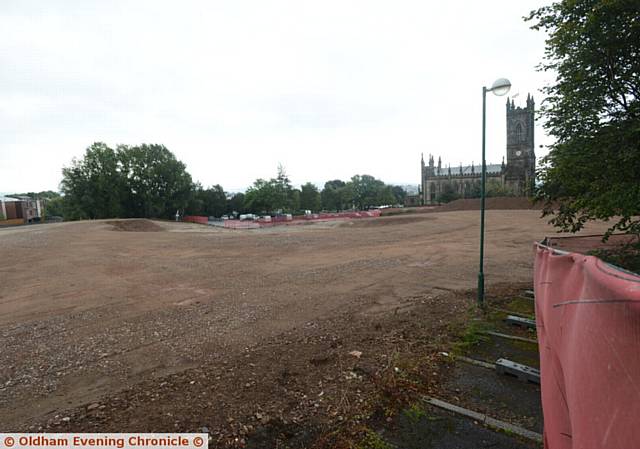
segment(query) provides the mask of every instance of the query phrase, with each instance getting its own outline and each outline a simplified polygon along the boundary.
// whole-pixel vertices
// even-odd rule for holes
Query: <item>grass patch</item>
[[[480,321],[472,321],[464,330],[460,337],[460,339],[453,344],[452,352],[456,355],[461,355],[465,354],[473,348],[481,343],[490,340],[487,336],[481,333],[488,330],[491,328],[487,323]]]
[[[376,432],[370,429],[367,429],[364,436],[360,442],[356,447],[358,449],[393,449],[393,446],[388,443]]]
[[[414,424],[417,424],[422,418],[426,417],[426,412],[422,407],[417,404],[413,404],[408,408],[403,411],[403,412],[407,419]]]
[[[510,340],[510,344],[516,348],[520,349],[521,351],[525,351],[534,353],[538,354],[538,344],[524,341],[516,340]]]
[[[535,305],[533,301],[528,299],[522,298],[513,298],[503,306],[504,309],[509,310],[521,315],[533,317],[535,314]]]

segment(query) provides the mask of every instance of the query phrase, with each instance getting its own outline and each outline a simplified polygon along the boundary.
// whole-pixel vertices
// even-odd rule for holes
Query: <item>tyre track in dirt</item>
[[[244,348],[260,344],[283,333],[295,333],[314,320],[330,320],[348,313],[375,317],[411,308],[414,300],[445,290],[472,288],[476,283],[478,224],[477,212],[451,212],[419,217],[387,217],[338,223],[244,231],[231,231],[188,224],[155,222],[163,231],[143,232],[112,231],[114,227],[103,221],[66,223],[0,231],[0,252],[11,255],[0,261],[3,278],[0,294],[0,422],[8,428],[121,391],[131,385],[226,358]],[[507,275],[516,282],[530,280],[532,265],[531,242],[553,231],[534,211],[489,211],[487,215],[487,280],[490,286],[492,275]]]

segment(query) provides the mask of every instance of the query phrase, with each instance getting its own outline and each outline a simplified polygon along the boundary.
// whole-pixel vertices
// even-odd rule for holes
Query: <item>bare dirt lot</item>
[[[409,347],[424,352],[426,364],[458,312],[468,307],[469,297],[450,293],[475,287],[478,259],[478,212],[460,211],[242,231],[171,222],[76,222],[5,229],[0,232],[0,430],[199,430],[205,427],[219,443],[244,445],[246,435],[255,435],[260,425],[277,420],[280,433],[312,416],[316,425],[330,420],[341,421],[358,401],[365,403],[366,387],[351,384],[392,367],[392,355]],[[486,271],[489,295],[495,283],[530,283],[532,271],[532,242],[554,232],[534,210],[493,210],[487,212]],[[408,324],[420,344],[407,343]],[[605,227],[593,226],[585,232],[601,232]],[[432,372],[434,389],[439,372]],[[355,349],[363,355],[349,355]]]

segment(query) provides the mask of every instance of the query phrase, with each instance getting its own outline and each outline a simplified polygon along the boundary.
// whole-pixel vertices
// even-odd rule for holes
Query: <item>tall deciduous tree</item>
[[[336,211],[342,210],[346,208],[346,197],[351,195],[346,195],[345,189],[346,183],[340,180],[332,180],[326,182],[321,193],[321,204],[323,209],[331,211],[335,210]]]
[[[244,208],[254,213],[268,213],[291,212],[295,210],[299,207],[300,197],[300,191],[293,188],[283,166],[279,164],[278,169],[277,177],[269,180],[257,179],[251,187],[246,191]]]
[[[542,111],[548,133],[556,138],[538,174],[541,184],[537,191],[537,198],[545,203],[544,214],[551,217],[551,222],[563,230],[575,232],[581,229],[587,221],[596,219],[613,220],[609,232],[619,230],[640,235],[640,105],[640,2],[627,0],[562,0],[532,12],[527,19],[534,22],[532,29],[545,30],[548,34],[545,59],[539,68],[556,73],[556,82],[544,88],[545,96]]]
[[[226,204],[227,200],[226,195],[222,186],[218,184],[202,191],[202,198],[204,205],[204,211],[207,216],[221,217],[226,211]]]
[[[321,206],[321,202],[320,193],[315,185],[309,182],[301,186],[300,201],[300,208],[304,210],[318,211]]]
[[[176,211],[184,209],[188,203],[192,186],[192,180],[184,164],[180,161],[163,145],[151,144],[144,144],[139,146],[130,147],[122,146],[118,147],[118,153],[122,166],[122,172],[126,180],[127,190],[127,209],[130,216],[145,217],[172,217]]]
[[[267,213],[272,211],[277,200],[278,193],[275,184],[274,180],[269,181],[262,179],[257,179],[252,186],[247,189],[244,199],[245,199],[244,208],[254,213]]]
[[[237,213],[243,213],[246,211],[245,206],[245,194],[239,192],[230,196],[227,201],[227,207],[226,211],[228,214]]]
[[[215,185],[209,188],[205,189],[197,182],[193,187],[187,206],[185,210],[185,214],[207,216],[220,217],[226,212],[227,206],[227,200],[226,195],[223,189],[220,185]]]
[[[295,208],[295,195],[290,181],[284,167],[279,163],[277,170],[277,177],[271,180],[275,190],[274,202],[271,209],[274,211],[290,211]]]
[[[66,219],[104,218],[121,217],[171,217],[178,209],[182,210],[187,204],[192,190],[192,180],[185,167],[167,148],[161,145],[143,145],[132,147],[121,145],[115,151],[103,143],[95,143],[87,149],[83,159],[73,161],[70,167],[63,168],[63,179],[61,183],[61,189],[64,194],[64,210]]]
[[[406,196],[407,196],[407,193],[402,186],[401,186],[396,185],[392,187],[392,192],[394,196],[395,202],[397,204],[403,204]]]
[[[116,152],[103,143],[95,143],[86,150],[83,159],[79,160],[74,159],[70,167],[63,168],[63,179],[61,183],[61,190],[65,194],[64,207],[65,219],[95,219],[125,216],[126,212],[123,207],[122,201],[125,190],[124,184],[126,180],[123,176],[118,156]]]
[[[395,203],[395,198],[393,194],[392,187],[384,184],[384,182],[369,175],[354,175],[349,183],[351,188],[353,203],[360,209],[366,209],[372,206],[389,205]]]

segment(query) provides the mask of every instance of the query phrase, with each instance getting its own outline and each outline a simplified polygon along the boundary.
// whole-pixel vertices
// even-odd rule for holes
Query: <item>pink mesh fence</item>
[[[640,276],[614,267],[593,256],[555,250],[537,243],[534,271],[537,331],[540,350],[542,401],[544,417],[544,440],[546,449],[611,449],[640,447],[640,283]]]

